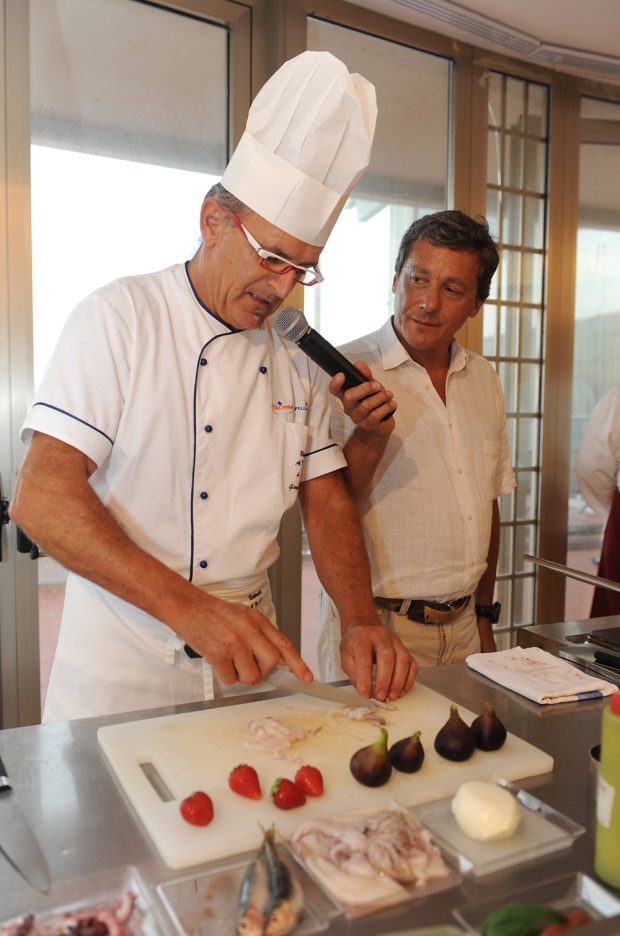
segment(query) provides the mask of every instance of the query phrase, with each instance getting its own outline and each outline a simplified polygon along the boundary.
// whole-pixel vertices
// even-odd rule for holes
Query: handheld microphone
[[[320,367],[331,376],[341,372],[346,376],[343,387],[346,390],[369,381],[345,356],[334,347],[314,329],[310,326],[301,310],[294,307],[286,307],[275,316],[274,327],[280,337],[294,342]]]

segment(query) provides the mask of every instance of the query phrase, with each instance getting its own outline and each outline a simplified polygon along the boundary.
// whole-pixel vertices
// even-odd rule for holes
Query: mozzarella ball
[[[452,811],[460,828],[471,838],[482,841],[494,841],[509,838],[516,832],[521,820],[520,806],[515,798],[506,790],[494,783],[472,780],[464,783],[459,787],[452,801]]]

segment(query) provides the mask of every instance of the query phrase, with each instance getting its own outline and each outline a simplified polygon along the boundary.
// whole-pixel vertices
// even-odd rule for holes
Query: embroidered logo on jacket
[[[289,402],[285,402],[281,400],[277,400],[272,403],[272,410],[277,413],[279,412],[288,413],[296,411],[300,412],[304,412],[308,410],[308,402],[307,400],[302,403]]]

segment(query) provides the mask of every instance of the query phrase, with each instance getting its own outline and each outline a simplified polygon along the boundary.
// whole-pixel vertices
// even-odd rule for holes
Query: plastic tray
[[[613,894],[593,879],[581,873],[576,873],[544,882],[531,888],[497,898],[455,909],[453,914],[457,921],[465,927],[467,933],[479,934],[483,923],[491,913],[500,907],[515,901],[531,903],[552,907],[560,913],[576,908],[585,910],[595,921],[620,915],[620,897]]]
[[[108,907],[116,900],[120,899],[125,891],[131,891],[135,897],[134,909],[128,922],[123,929],[123,936],[160,936],[161,929],[147,888],[135,867],[129,866],[110,870],[60,883],[54,882],[48,894],[20,895],[10,901],[9,916],[0,923],[0,936],[11,932],[27,915],[34,914],[36,926],[45,926],[49,936],[56,931],[55,926],[58,920],[58,934],[67,932],[65,913],[87,915],[91,909]]]
[[[521,806],[522,817],[520,825],[514,835],[508,839],[492,842],[483,842],[472,839],[461,830],[451,810],[452,797],[415,807],[411,811],[427,826],[442,849],[452,855],[457,867],[462,872],[480,876],[538,858],[571,845],[575,838],[585,832],[584,828],[544,803],[530,793],[503,779],[494,781],[513,795]]]
[[[378,872],[375,878],[354,877],[339,869],[329,862],[318,860],[306,861],[299,856],[291,846],[287,846],[296,861],[330,898],[344,917],[351,920],[400,904],[417,900],[458,886],[462,880],[462,876],[454,865],[453,857],[442,852],[441,856],[447,868],[447,875],[421,884],[398,882],[387,875]],[[360,813],[337,817],[339,822],[355,822],[362,818]],[[359,887],[361,880],[363,887]]]
[[[161,883],[156,887],[156,892],[179,936],[230,936],[234,929],[242,880],[246,869],[255,856],[253,852],[232,859],[215,862],[204,872],[188,875]],[[295,929],[295,936],[308,936],[326,929],[331,919],[339,913],[338,909],[320,890],[293,858],[286,846],[278,844],[278,854],[298,877],[304,894],[305,908],[303,918]]]

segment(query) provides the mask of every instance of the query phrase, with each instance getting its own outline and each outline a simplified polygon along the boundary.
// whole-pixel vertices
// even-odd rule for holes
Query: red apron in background
[[[614,495],[605,529],[598,572],[599,577],[615,581],[620,583],[620,492],[617,491]],[[595,588],[593,598],[591,610],[591,617],[597,617],[620,614],[620,593],[603,588]]]

